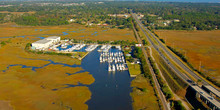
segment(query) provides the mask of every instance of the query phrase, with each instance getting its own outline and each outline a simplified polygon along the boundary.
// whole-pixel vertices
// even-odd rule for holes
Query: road
[[[190,75],[194,77],[194,78],[198,80],[199,79],[203,80],[202,81],[202,84],[207,85],[209,85],[213,87],[217,90],[219,89],[217,88],[215,88],[215,87],[211,85],[206,81],[195,73],[181,61],[169,51],[167,47],[165,47],[165,45],[157,39],[155,35],[153,34],[144,26],[143,25],[140,21],[140,19],[139,21],[134,13],[132,13],[133,18],[134,17],[138,24],[141,28],[144,33],[147,37],[151,44],[160,54],[167,62],[175,71],[182,74],[181,72],[176,69],[164,55],[160,52],[158,47],[157,47],[146,33],[145,31],[144,31],[145,30],[150,34],[159,45],[161,48],[168,56],[170,58],[184,70],[189,73],[190,73]],[[186,76],[185,78],[186,82],[187,80],[191,80],[189,76],[188,75],[184,75]],[[143,27],[144,29],[143,31]]]
[[[157,90],[156,89],[158,96],[159,94],[159,97],[163,106],[163,109],[166,110],[170,110],[170,107],[169,109],[168,104],[164,95],[159,84],[159,82],[158,82],[153,70],[148,59],[148,56],[144,46],[141,47],[141,48],[144,55],[145,59],[147,63],[151,74],[154,82],[155,84],[155,86]],[[137,38],[139,44],[142,44],[142,41],[137,33],[138,32],[134,29],[135,34]]]
[[[205,91],[201,89],[197,89],[195,88],[199,86],[192,86],[194,85],[189,82],[189,80],[193,81],[192,80],[188,75],[181,72],[172,64],[160,50],[161,49],[166,53],[169,58],[177,64],[184,70],[187,72],[196,79],[200,79],[202,80],[202,84],[206,85],[210,85],[211,86],[217,90],[219,91],[218,89],[211,85],[205,80],[201,78],[189,68],[185,65],[177,58],[157,39],[155,35],[150,32],[137,18],[136,14],[132,13],[131,14],[132,16],[135,20],[147,38],[149,42],[153,47],[160,55],[161,57],[175,73],[184,81],[188,84],[201,95],[217,107],[220,108],[220,103],[214,99],[209,100],[211,96],[208,94],[209,95],[204,95]],[[152,36],[155,41],[159,44],[160,48],[154,43],[145,31],[145,30]]]
[[[138,19],[137,20],[136,14],[135,16],[133,12],[132,14],[133,18],[135,19],[140,28],[143,32],[147,38],[150,44],[151,45],[152,45],[155,50],[159,53],[161,57],[169,66],[170,67],[172,68],[175,73],[177,73],[178,76],[184,81],[188,84],[189,84],[188,80],[191,80],[190,77],[186,76],[188,75],[182,74],[171,62],[170,64],[169,58],[168,60],[164,54],[163,56],[163,53],[159,50],[158,46],[154,44],[154,43],[148,35],[144,30],[142,25]]]

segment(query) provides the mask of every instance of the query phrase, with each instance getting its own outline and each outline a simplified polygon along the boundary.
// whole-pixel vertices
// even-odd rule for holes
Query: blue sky
[[[160,1],[173,2],[205,2],[216,3],[220,3],[220,0],[128,0],[131,1]],[[127,0],[122,0],[125,1]],[[120,1],[121,0],[119,0],[119,1]]]

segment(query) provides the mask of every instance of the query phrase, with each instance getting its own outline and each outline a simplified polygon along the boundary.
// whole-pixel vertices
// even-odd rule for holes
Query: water
[[[29,66],[21,64],[14,64],[7,66],[5,70],[2,70],[2,72],[7,72],[5,71],[9,70],[10,67],[19,66],[21,66],[21,68],[31,68],[32,71],[36,71],[36,69],[43,68],[50,65],[61,65],[69,67],[73,67],[73,68],[82,66],[80,65],[74,65],[76,64],[71,65],[63,63],[55,62],[51,60],[39,59],[24,58],[24,59],[33,60],[50,61],[49,62],[49,63],[44,65],[40,67],[33,66]]]
[[[65,32],[61,32],[64,34],[62,35],[68,35],[70,33]]]
[[[132,99],[131,101],[130,93],[132,89],[130,86],[130,81],[131,83],[132,78],[129,77],[129,75],[128,71],[124,71],[120,72],[121,71],[117,71],[114,73],[112,72],[108,72],[108,63],[106,63],[100,64],[99,60],[99,56],[100,54],[97,50],[93,51],[89,54],[83,59],[81,64],[82,68],[91,73],[95,79],[94,83],[88,86],[92,94],[91,100],[90,100],[85,103],[89,105],[89,110],[131,110],[132,108]],[[112,52],[117,51],[119,51],[115,49],[111,49]]]
[[[79,73],[84,72],[86,71],[93,75],[94,79],[95,77],[95,81],[93,84],[89,85],[82,85],[89,87],[90,90],[92,94],[91,99],[86,102],[87,105],[88,103],[89,110],[131,110],[132,108],[132,100],[130,96],[130,91],[131,93],[132,89],[130,86],[131,80],[134,78],[130,78],[129,73],[128,71],[124,71],[108,72],[108,63],[100,63],[99,60],[100,53],[98,52],[98,48],[91,52],[82,60],[81,65],[74,65],[76,64],[70,65],[66,64],[52,61],[53,60],[38,59],[36,59],[24,58],[30,60],[35,60],[50,61],[46,64],[40,67],[28,66],[20,64],[9,65],[6,70],[3,70],[3,72],[7,71],[10,67],[17,66],[22,66],[22,68],[30,68],[34,71],[36,71],[36,69],[43,68],[49,65],[61,65],[75,68],[76,67],[81,67],[84,69],[76,73]],[[78,83],[80,84],[74,85],[69,84],[66,88],[71,87],[79,86],[83,84]],[[119,50],[115,49],[111,49],[111,52],[116,52]],[[75,73],[67,73],[65,74],[70,75],[77,74]],[[59,90],[59,88],[55,88],[53,91]]]
[[[46,37],[42,37],[40,36],[36,38],[44,39]]]

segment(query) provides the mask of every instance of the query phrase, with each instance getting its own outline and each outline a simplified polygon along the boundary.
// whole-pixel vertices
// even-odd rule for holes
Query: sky
[[[154,1],[165,2],[199,2],[214,3],[220,3],[220,0],[94,0],[94,1]],[[37,0],[0,0],[1,1],[39,1]],[[38,0],[41,1],[60,1],[58,0]],[[75,1],[73,0],[68,0],[71,1]],[[85,1],[87,0],[83,0],[81,1]],[[76,0],[79,1],[81,0]],[[91,0],[88,1],[93,1]],[[59,0],[61,1],[63,0]]]
[[[200,2],[213,3],[220,3],[220,0],[114,0],[117,1],[157,1],[170,2]]]

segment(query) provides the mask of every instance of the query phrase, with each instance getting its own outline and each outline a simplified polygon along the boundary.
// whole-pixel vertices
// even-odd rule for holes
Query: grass
[[[29,53],[24,50],[25,46],[28,42],[33,42],[34,40],[23,38],[6,38],[4,39],[0,39],[2,41],[8,41],[5,45],[0,48],[0,60],[1,58],[0,67],[0,100],[4,100],[8,102],[14,109],[23,110],[34,110],[45,109],[49,110],[66,109],[70,108],[80,110],[85,110],[89,107],[84,103],[91,98],[91,93],[88,87],[84,86],[78,86],[78,82],[85,85],[91,85],[95,80],[92,75],[87,72],[74,74],[74,73],[78,72],[83,69],[79,67],[74,68],[61,65],[57,65],[49,64],[51,62],[43,60],[52,60],[52,61],[71,65],[78,64],[82,63],[77,59],[66,56],[53,55],[49,55]],[[20,64],[28,66],[32,66],[41,67],[47,65],[43,68],[40,68],[35,71],[31,70],[31,68],[22,68],[22,66],[15,66],[7,68],[8,66],[13,64]],[[73,87],[69,87],[65,84],[69,84],[76,85]],[[67,75],[66,73],[69,73],[73,75]],[[1,70],[7,70],[4,72]],[[1,31],[1,36],[3,36],[2,33]],[[56,89],[55,91],[52,89]]]
[[[189,62],[197,69],[199,68],[200,62],[201,61],[202,66],[201,71],[206,73],[207,75],[216,80],[219,82],[220,80],[220,74],[219,76],[220,70],[220,44],[220,40],[219,36],[220,32],[219,30],[211,31],[174,31],[162,30],[158,30],[160,31],[155,31],[161,38],[166,39],[166,44],[177,49],[177,50],[181,52],[187,56]]]
[[[79,71],[83,69],[79,67],[72,68],[67,66],[50,64],[50,61],[46,60],[51,60],[56,63],[61,63],[71,65],[79,65],[81,64],[80,60],[66,56],[58,55],[36,54],[30,52],[26,52],[25,49],[26,44],[40,39],[39,36],[44,37],[51,36],[47,34],[57,35],[61,35],[62,38],[87,39],[90,40],[123,40],[136,41],[131,30],[125,29],[121,30],[117,29],[111,29],[101,28],[97,27],[89,28],[76,24],[67,25],[63,26],[20,26],[13,24],[0,24],[0,42],[4,41],[7,42],[6,45],[0,47],[0,60],[1,58],[0,67],[0,100],[4,100],[9,102],[13,109],[24,110],[40,110],[38,109],[57,110],[70,109],[70,108],[78,110],[85,110],[89,107],[84,103],[91,98],[91,93],[88,87],[84,86],[79,86],[78,83],[86,85],[92,84],[95,80],[92,75],[87,72],[80,73],[74,74]],[[34,71],[29,68],[24,68],[21,66],[17,66],[7,67],[14,64],[19,64],[29,66],[42,67],[44,68],[39,68]],[[152,102],[156,107],[156,96],[152,96],[154,100]],[[77,54],[77,56],[81,56],[86,54],[82,52]],[[153,94],[153,88],[148,87],[150,88],[149,93]],[[63,35],[63,31],[69,33],[68,35]],[[74,87],[68,87],[66,84],[74,85]],[[12,37],[14,36],[24,36],[24,38],[20,37]],[[91,35],[96,32],[97,32],[97,35]],[[1,38],[3,37],[10,37],[12,38]],[[1,70],[7,70],[4,72]],[[71,74],[73,75],[68,75],[67,73]]]
[[[13,110],[13,109],[10,104],[10,102],[6,101],[0,100],[0,110]]]
[[[40,36],[44,37],[49,36],[44,34],[62,35],[62,38],[68,38],[94,40],[118,40],[123,40],[136,41],[136,40],[133,34],[133,31],[128,29],[118,29],[114,28],[112,29],[96,27],[91,27],[89,28],[78,24],[74,24],[59,26],[19,26],[15,24],[1,24],[0,27],[1,28],[0,33],[0,37],[19,36],[25,36],[31,38],[35,38],[36,36]],[[68,33],[68,35],[63,35],[63,31],[64,32]],[[34,37],[30,35],[35,35],[35,37]]]
[[[185,96],[185,92],[187,92],[185,90],[187,86],[187,84],[178,77],[175,72],[173,72],[163,60],[155,51],[153,48],[152,52],[153,50],[153,54],[152,55],[154,56],[155,60],[157,63],[160,69],[168,84],[172,90],[173,91],[180,96],[183,97]]]
[[[28,68],[22,68],[18,66],[14,67],[11,67],[8,71],[0,73],[1,78],[0,79],[1,84],[0,87],[0,100],[10,100],[11,104],[14,109],[19,109],[26,110],[30,109],[34,110],[41,109],[64,109],[68,106],[74,109],[79,109],[84,110],[89,108],[85,103],[85,102],[90,99],[91,95],[90,91],[89,91],[88,87],[84,86],[79,86],[68,88],[63,84],[71,84],[75,85],[79,82],[83,84],[90,84],[94,82],[94,78],[87,73],[82,73],[76,74],[69,76],[64,73],[68,72],[72,72],[72,73],[76,72],[81,69],[67,67],[63,67],[60,65],[51,65],[44,68],[39,69],[35,72]],[[55,91],[51,89],[59,89]]]
[[[152,87],[147,79],[142,75],[138,75],[131,83],[131,85],[133,88],[132,94],[131,92],[130,94],[133,100],[132,105],[133,105],[133,109],[136,110],[144,109],[147,110],[159,110],[158,101],[157,103],[157,98],[154,93],[153,87]]]
[[[135,76],[141,74],[140,65],[138,64],[132,64],[128,63],[127,65],[129,70],[129,72],[131,76],[134,75]]]

